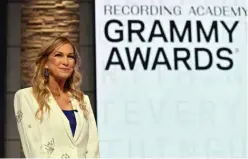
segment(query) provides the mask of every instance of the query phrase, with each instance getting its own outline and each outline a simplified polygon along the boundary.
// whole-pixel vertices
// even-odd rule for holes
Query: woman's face
[[[48,60],[45,66],[49,71],[51,76],[58,80],[67,80],[71,75],[74,69],[75,63],[75,55],[73,49],[73,47],[69,44],[65,44],[58,47],[48,56]]]

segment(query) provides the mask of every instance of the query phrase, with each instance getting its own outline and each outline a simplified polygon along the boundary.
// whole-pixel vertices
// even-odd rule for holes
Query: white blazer
[[[72,134],[70,126],[69,121],[60,108],[57,104],[55,100],[52,95],[50,95],[48,103],[51,108],[50,113],[44,113],[42,122],[35,118],[35,115],[38,108],[38,104],[32,93],[32,87],[17,90],[14,99],[14,107],[17,124],[20,137],[25,157],[30,158],[99,158],[99,142],[97,133],[97,129],[95,119],[92,110],[89,98],[86,94],[84,100],[85,98],[87,105],[87,109],[89,110],[89,114],[88,119],[85,119],[83,112],[80,108],[77,100],[71,97],[72,104],[74,109],[78,110],[78,112],[74,112],[75,114],[77,124],[74,136]]]

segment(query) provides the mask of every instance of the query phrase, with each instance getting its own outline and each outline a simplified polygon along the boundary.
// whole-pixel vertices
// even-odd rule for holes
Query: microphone
[[[76,109],[73,110],[74,112],[78,112],[78,110]]]

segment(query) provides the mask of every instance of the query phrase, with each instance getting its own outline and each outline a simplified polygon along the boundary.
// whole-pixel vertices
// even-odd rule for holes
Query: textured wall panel
[[[72,42],[76,44],[79,50],[79,37],[80,33],[79,28],[79,0],[33,0],[31,1],[25,1],[22,6],[21,13],[21,63],[22,87],[28,86],[32,76],[31,72],[33,72],[33,62],[38,52],[42,45],[42,42],[49,40],[57,36],[67,36]]]

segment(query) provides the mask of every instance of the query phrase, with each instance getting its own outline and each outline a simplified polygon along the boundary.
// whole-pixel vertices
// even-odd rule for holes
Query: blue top
[[[74,110],[62,110],[67,118],[68,118],[70,125],[73,136],[74,136],[75,132],[77,122],[76,124],[76,122],[75,113],[74,115]]]

